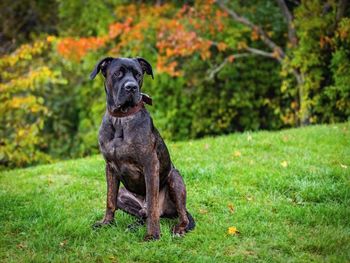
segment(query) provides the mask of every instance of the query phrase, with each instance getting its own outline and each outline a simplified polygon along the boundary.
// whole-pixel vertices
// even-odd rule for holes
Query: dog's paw
[[[159,233],[157,234],[148,234],[144,237],[144,241],[153,241],[158,240],[160,239],[160,235]]]
[[[104,220],[98,221],[92,225],[93,230],[94,229],[98,229],[101,228],[105,226],[111,226],[116,224],[114,220],[114,219],[110,220]]]
[[[186,232],[186,228],[184,227],[182,227],[177,225],[173,227],[172,232],[172,233],[174,237],[180,237],[184,236]]]
[[[139,210],[138,213],[141,218],[147,218],[147,209],[145,208],[143,208]]]

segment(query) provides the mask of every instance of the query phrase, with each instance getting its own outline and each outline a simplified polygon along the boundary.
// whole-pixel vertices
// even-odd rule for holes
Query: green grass
[[[144,242],[145,226],[133,233],[126,231],[127,226],[134,218],[121,212],[116,214],[117,226],[95,231],[90,227],[96,220],[101,219],[104,213],[106,187],[104,171],[104,160],[99,156],[24,169],[2,172],[0,179],[0,262],[190,262],[349,262],[350,258],[350,123],[325,126],[318,126],[274,132],[245,133],[193,141],[168,144],[173,160],[185,179],[188,195],[188,208],[197,221],[197,228],[183,238],[173,238],[169,231],[175,220],[161,220],[162,237],[160,241]],[[241,234],[229,235],[227,231],[230,226],[236,227]]]

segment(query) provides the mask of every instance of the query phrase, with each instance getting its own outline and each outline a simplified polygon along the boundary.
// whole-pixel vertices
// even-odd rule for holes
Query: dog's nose
[[[137,85],[132,83],[127,83],[124,88],[126,88],[124,89],[128,92],[135,92],[137,89]]]

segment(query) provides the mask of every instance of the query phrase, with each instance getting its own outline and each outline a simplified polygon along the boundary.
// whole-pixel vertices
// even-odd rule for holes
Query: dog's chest
[[[144,170],[142,165],[138,162],[132,161],[131,159],[127,158],[125,159],[116,159],[110,163],[112,168],[116,173],[115,173],[117,177],[129,191],[140,194],[144,194],[145,192],[145,179],[143,171]]]
[[[114,138],[119,138],[117,139],[123,140],[124,138],[123,127],[120,120],[116,119],[113,124],[114,132]]]
[[[113,166],[115,170],[119,176],[121,180],[125,181],[126,180],[135,181],[144,180],[143,175],[143,170],[141,166],[136,163],[132,162],[127,162],[125,161],[121,162],[115,161]]]
[[[135,132],[135,128],[130,127],[127,123],[123,122],[124,118],[121,120],[116,120],[114,124],[114,140],[116,144],[116,148],[115,157],[112,165],[118,176],[125,186],[135,186],[143,188],[145,181],[143,171],[144,169],[142,159],[146,148],[142,142],[142,137],[139,133]]]

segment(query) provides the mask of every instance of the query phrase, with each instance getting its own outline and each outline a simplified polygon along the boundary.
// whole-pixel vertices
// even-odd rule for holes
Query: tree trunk
[[[297,69],[294,69],[293,72],[297,82],[298,100],[297,124],[299,126],[305,126],[310,124],[310,110],[307,101],[307,95],[304,89],[305,89],[304,85],[305,83],[304,74],[299,71],[301,70]]]

